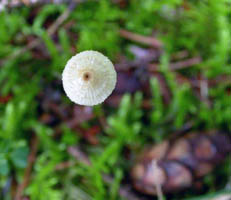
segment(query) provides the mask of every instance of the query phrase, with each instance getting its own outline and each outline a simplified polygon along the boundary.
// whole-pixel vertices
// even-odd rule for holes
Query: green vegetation
[[[30,176],[30,183],[22,193],[31,200],[86,200],[127,199],[119,194],[119,188],[131,183],[129,179],[129,172],[134,160],[134,154],[146,145],[168,139],[174,131],[180,129],[188,122],[192,122],[194,131],[217,129],[227,132],[231,132],[231,62],[231,0],[131,0],[121,9],[119,4],[109,0],[87,1],[78,4],[65,21],[52,35],[47,31],[48,27],[64,12],[68,9],[67,5],[48,5],[14,8],[0,12],[0,134],[0,187],[4,192],[0,199],[10,200],[15,191],[14,186],[18,186],[24,179],[25,170],[28,166],[28,156],[32,148],[30,144],[34,137],[39,139],[37,152]],[[129,59],[134,59],[129,50],[130,45],[135,45],[149,49],[147,45],[125,39],[120,34],[120,28],[145,36],[150,36],[154,33],[156,38],[164,44],[159,61],[159,71],[165,80],[171,94],[170,101],[165,102],[161,90],[161,82],[154,75],[150,81],[152,95],[150,99],[152,107],[148,111],[142,108],[142,103],[145,96],[141,91],[131,94],[125,93],[118,108],[112,108],[106,105],[96,106],[93,110],[93,118],[85,121],[78,125],[80,129],[71,128],[64,118],[54,125],[50,123],[44,123],[41,116],[44,112],[50,112],[49,107],[40,111],[41,104],[46,104],[46,98],[52,102],[56,91],[61,97],[61,101],[56,104],[61,108],[65,108],[67,114],[75,107],[66,97],[60,84],[61,74],[67,60],[77,52],[89,49],[101,51],[115,62],[119,63],[119,56],[124,55]],[[229,157],[216,171],[201,180],[205,188],[198,191],[194,189],[171,195],[170,199],[176,200],[189,198],[196,199],[227,188],[231,183],[231,161]],[[202,60],[199,64],[177,70],[170,70],[173,55],[181,51],[188,52],[188,58],[200,56]],[[95,125],[99,125],[99,118],[106,118],[107,125],[102,127],[95,137],[97,144],[93,146],[82,132],[86,131]],[[71,146],[78,146],[87,156],[92,164],[88,165],[76,159],[67,149]],[[192,82],[199,84],[201,78],[215,83],[208,86],[208,91],[205,96],[200,96],[198,85],[194,87]],[[37,38],[41,39],[39,43],[33,50],[27,46]],[[70,166],[57,171],[57,164],[69,162]],[[178,81],[179,74],[189,81],[183,84]],[[47,92],[46,88],[53,88],[52,93]],[[105,180],[105,175],[110,176],[111,181]]]

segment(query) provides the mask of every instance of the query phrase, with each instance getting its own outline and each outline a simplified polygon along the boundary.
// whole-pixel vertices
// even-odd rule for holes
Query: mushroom
[[[103,102],[112,92],[115,87],[116,83],[117,75],[113,65],[111,61],[107,57],[100,53],[96,51],[89,50],[77,54],[70,59],[67,63],[65,67],[62,75],[63,87],[66,94],[70,99],[72,101],[78,104],[87,106],[91,106],[99,104]]]

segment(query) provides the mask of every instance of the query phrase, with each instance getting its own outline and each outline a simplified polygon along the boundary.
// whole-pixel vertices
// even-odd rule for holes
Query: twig
[[[75,3],[79,3],[86,0],[1,0],[0,5],[0,13],[3,9],[4,10],[8,8],[11,8],[23,6],[32,6],[46,4],[56,4],[71,3],[71,2]]]
[[[184,50],[177,52],[171,55],[171,59],[174,60],[178,60],[183,59],[187,57],[188,57],[189,54],[188,51]]]
[[[69,6],[56,20],[47,30],[48,35],[50,36],[54,34],[60,26],[69,16],[71,12],[75,7],[76,5],[75,3],[71,3]],[[13,59],[23,54],[28,51],[33,49],[37,46],[42,42],[42,39],[40,38],[36,38],[38,39],[33,40],[29,45],[17,51],[10,56],[5,59],[6,60]],[[77,1],[80,2],[81,2],[81,0]]]
[[[173,133],[169,136],[168,140],[171,141],[175,140],[180,137],[181,137],[186,134],[192,129],[194,124],[193,121],[189,121],[187,122],[184,124],[183,124],[181,128],[176,130],[173,130]]]
[[[201,63],[202,60],[201,57],[193,57],[195,58],[191,58],[186,60],[173,63],[170,64],[170,69],[173,70],[177,70],[189,67],[193,65],[195,65]]]
[[[135,60],[136,64],[141,65],[141,67],[143,62],[144,62],[148,63],[153,61],[155,60],[159,60],[159,58],[162,52],[162,50],[150,48],[146,49],[147,48],[142,48],[138,46],[134,45],[132,45],[129,47],[129,51],[135,56]]]
[[[69,147],[68,149],[68,153],[70,153],[74,158],[80,162],[85,164],[89,166],[91,165],[91,163],[87,156],[79,149],[76,147]],[[132,193],[128,187],[124,186],[119,188],[119,192],[120,196],[126,198],[128,200],[139,200],[139,198],[137,198],[135,194]],[[103,174],[103,179],[106,183],[110,183],[114,180],[113,179],[111,176],[104,174]]]
[[[170,63],[170,70],[174,71],[187,68],[197,64],[200,64],[202,60],[201,57],[196,57],[192,58],[185,60],[173,63]],[[151,64],[149,64],[149,70],[153,72],[159,72],[160,70],[158,69],[159,65],[160,64],[153,63]]]
[[[216,86],[214,85],[222,83],[227,84],[231,84],[231,76],[229,75],[222,75],[218,76],[214,79],[207,80],[209,81],[209,86],[211,87],[212,86]]]
[[[158,72],[157,73],[153,73],[153,74],[157,79],[160,84],[161,95],[163,96],[163,99],[166,104],[169,104],[171,100],[172,96],[172,95],[171,91],[167,83],[166,79],[164,75]]]
[[[81,151],[80,150],[79,148],[71,146],[71,147],[68,148],[68,153],[71,155],[77,160],[82,163],[86,165],[91,165],[91,163],[87,156]]]
[[[153,47],[158,48],[162,47],[162,43],[158,40],[156,38],[152,37],[145,36],[130,32],[126,30],[122,29],[121,28],[119,32],[121,36],[127,39],[137,42],[148,45]]]
[[[26,169],[25,170],[25,171],[22,183],[18,186],[14,200],[21,200],[22,195],[24,190],[27,186],[29,184],[31,172],[33,167],[33,165],[35,161],[37,151],[39,142],[38,137],[36,135],[32,138],[31,145],[31,151],[28,158],[28,164]]]
[[[64,10],[66,11],[61,14],[63,15],[60,15],[54,23],[49,27],[47,31],[48,35],[53,35],[59,27],[69,16],[71,12],[75,7],[76,5],[72,3],[68,8],[69,9]]]
[[[55,170],[60,171],[58,170],[63,170],[70,167],[74,165],[74,163],[69,161],[65,162],[63,162],[57,165],[56,164]]]

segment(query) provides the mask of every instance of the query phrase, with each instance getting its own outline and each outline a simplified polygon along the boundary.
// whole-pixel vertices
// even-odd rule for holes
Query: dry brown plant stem
[[[34,162],[35,162],[37,150],[38,149],[39,141],[38,137],[35,135],[31,140],[31,151],[28,158],[28,164],[26,169],[25,170],[25,171],[22,183],[18,185],[14,200],[21,200],[23,193],[24,189],[28,186],[30,179],[31,174]]]

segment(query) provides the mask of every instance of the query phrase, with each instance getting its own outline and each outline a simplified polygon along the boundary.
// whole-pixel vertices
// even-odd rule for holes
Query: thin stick
[[[152,37],[145,36],[130,32],[126,30],[122,29],[121,28],[119,32],[121,36],[127,39],[132,40],[136,42],[142,43],[147,45],[152,46],[156,48],[158,48],[162,47],[162,43],[158,40],[156,38]]]
[[[25,171],[22,183],[18,186],[15,197],[15,200],[21,200],[22,195],[24,190],[28,185],[29,183],[32,170],[34,162],[35,162],[36,155],[38,147],[39,141],[37,136],[35,136],[32,138],[31,147],[31,151],[28,158],[28,164],[26,169],[25,170]]]
[[[200,64],[202,60],[201,57],[192,57],[194,58],[190,58],[182,61],[171,63],[170,64],[169,69],[173,71],[174,71],[187,68],[194,66],[192,65]],[[153,72],[159,72],[160,70],[158,69],[159,65],[160,64],[153,63],[151,64],[149,64],[149,70]]]
[[[177,70],[189,67],[193,65],[200,64],[202,60],[201,57],[193,57],[195,58],[191,58],[186,60],[173,63],[170,64],[170,69],[173,70]]]
[[[59,16],[56,20],[47,30],[48,35],[50,36],[54,34],[60,26],[69,16],[71,12],[75,7],[76,5],[75,3],[71,3],[69,7]],[[13,59],[23,54],[28,51],[33,49],[37,46],[42,42],[41,38],[36,38],[38,39],[33,40],[29,45],[17,51],[10,56],[5,59],[6,60]],[[77,1],[80,2],[81,2],[81,0]]]
[[[175,53],[171,55],[171,59],[173,60],[177,60],[184,59],[187,57],[188,57],[189,54],[188,51],[184,50],[182,51],[180,51]]]
[[[85,0],[12,0],[1,0],[0,5],[0,13],[3,10],[10,8],[18,7],[23,6],[32,6],[46,4],[56,4],[71,3],[71,2],[75,3],[79,3]]]
[[[64,10],[66,11],[62,13],[53,24],[49,27],[47,31],[48,35],[53,35],[60,26],[69,16],[72,10],[74,9],[75,5],[71,4],[68,9]]]

